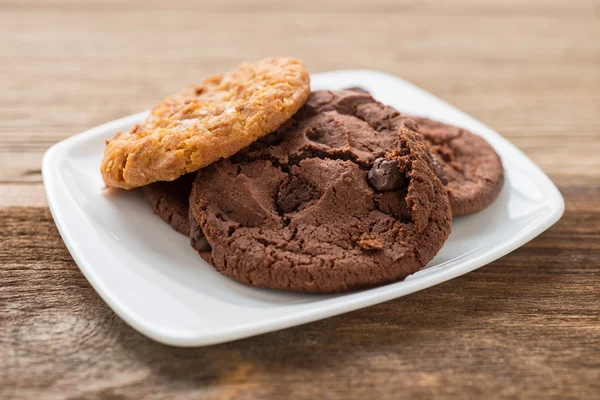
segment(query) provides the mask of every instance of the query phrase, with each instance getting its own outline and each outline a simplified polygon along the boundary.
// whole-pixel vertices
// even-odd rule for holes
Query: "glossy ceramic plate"
[[[229,341],[309,322],[390,300],[443,282],[483,266],[521,246],[554,224],[563,213],[564,201],[558,190],[545,174],[519,150],[491,129],[432,95],[399,78],[374,71],[356,70],[316,74],[312,76],[311,89],[338,89],[358,86],[364,88],[380,101],[410,114],[427,116],[468,129],[486,139],[501,156],[505,169],[505,184],[497,200],[487,209],[474,215],[454,219],[452,234],[439,253],[425,268],[400,282],[372,289],[337,295],[306,295],[254,288],[237,283],[219,274],[192,250],[186,237],[175,232],[157,216],[144,201],[139,191],[105,191],[99,168],[105,145],[103,141],[145,119],[146,111],[99,126],[60,142],[47,151],[43,160],[43,176],[49,205],[61,235],[78,266],[97,292],[120,317],[141,333],[160,342],[178,346],[199,346]]]

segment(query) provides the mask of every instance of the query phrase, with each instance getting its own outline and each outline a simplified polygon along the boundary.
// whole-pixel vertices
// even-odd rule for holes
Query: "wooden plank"
[[[337,399],[393,398],[399,393],[406,397],[583,398],[592,398],[600,389],[600,292],[600,187],[562,187],[568,211],[557,225],[519,250],[479,270],[430,289],[380,305],[319,322],[222,345],[193,349],[170,348],[147,339],[124,324],[98,297],[75,266],[61,240],[47,208],[0,208],[0,283],[0,355],[0,397],[36,398],[40,396],[63,398],[157,398],[181,396],[187,398],[326,398]]]
[[[0,184],[0,208],[15,207],[48,207],[43,184],[38,183],[28,184],[18,183],[20,184],[8,183],[10,184]]]
[[[217,1],[204,5],[188,1],[179,8],[170,8],[162,1],[142,7],[140,2],[113,3],[110,7],[101,2],[62,1],[57,8],[44,1],[4,2],[0,6],[4,24],[0,24],[0,146],[0,182],[40,182],[40,162],[44,151],[53,143],[101,123],[148,108],[165,95],[207,75],[229,68],[241,61],[276,54],[293,54],[303,59],[312,72],[344,68],[372,68],[400,75],[432,92],[485,122],[516,144],[560,184],[596,182],[600,177],[596,161],[600,148],[600,96],[599,45],[589,38],[600,37],[600,25],[594,17],[595,2],[552,2],[540,8],[535,2],[462,2],[457,5],[378,2],[367,8],[363,2],[352,2],[333,18],[330,12],[310,13],[311,7],[259,1],[223,7]],[[577,153],[578,163],[556,163],[556,159],[567,159]],[[272,41],[273,32],[277,31],[278,41]],[[339,9],[339,3],[325,9]]]
[[[57,8],[65,11],[74,10],[102,11],[108,9],[115,11],[132,10],[140,11],[153,10],[169,11],[174,9],[186,11],[224,11],[230,13],[267,13],[276,11],[281,12],[305,12],[313,14],[321,12],[348,13],[358,11],[369,13],[406,12],[418,14],[467,15],[493,15],[497,14],[520,15],[556,15],[586,17],[593,17],[598,8],[598,0],[584,0],[576,2],[570,2],[562,0],[546,0],[541,7],[539,0],[505,0],[497,2],[490,2],[486,0],[456,0],[450,3],[437,0],[372,0],[368,2],[360,1],[332,0],[325,2],[318,0],[307,0],[300,2],[282,2],[270,0],[232,0],[225,2],[218,0],[203,0],[201,7],[195,0],[179,0],[176,8],[170,3],[158,0],[88,0],[83,3],[79,0],[3,0],[3,7],[7,9],[26,9],[38,12],[42,9]]]

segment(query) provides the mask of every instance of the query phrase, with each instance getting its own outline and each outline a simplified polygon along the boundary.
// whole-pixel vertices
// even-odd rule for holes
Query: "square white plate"
[[[116,313],[136,330],[160,342],[178,346],[198,346],[224,342],[305,323],[379,303],[421,290],[474,270],[516,249],[544,231],[559,219],[564,209],[564,199],[549,178],[519,150],[491,129],[469,116],[419,88],[396,77],[374,71],[350,70],[312,75],[311,89],[338,89],[358,86],[367,90],[380,101],[408,113],[427,116],[466,128],[484,137],[501,156],[505,169],[505,184],[497,200],[487,209],[474,215],[454,219],[452,234],[438,255],[422,270],[397,283],[352,293],[335,295],[311,295],[288,293],[245,286],[220,275],[191,249],[188,239],[174,231],[153,213],[138,191],[105,191],[99,168],[105,145],[104,140],[144,119],[147,111],[111,122],[66,139],[49,149],[43,158],[43,175],[49,206],[64,242],[83,273],[98,293]]]

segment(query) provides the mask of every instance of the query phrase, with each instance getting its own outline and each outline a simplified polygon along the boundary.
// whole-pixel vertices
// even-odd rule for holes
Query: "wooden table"
[[[98,0],[1,0],[0,11],[0,398],[276,398],[333,399],[464,397],[598,398],[600,387],[600,5],[598,1],[400,1],[232,1],[186,2]],[[148,108],[167,94],[208,75],[235,66],[238,62],[273,55],[292,55],[303,59],[311,72],[348,68],[372,68],[402,76],[480,119],[512,141],[548,173],[566,198],[566,211],[562,220],[544,234],[513,253],[475,272],[413,295],[334,318],[223,345],[193,349],[171,348],[151,341],[131,329],[105,305],[83,277],[64,246],[46,206],[40,172],[40,160],[45,150],[55,142],[101,123]]]

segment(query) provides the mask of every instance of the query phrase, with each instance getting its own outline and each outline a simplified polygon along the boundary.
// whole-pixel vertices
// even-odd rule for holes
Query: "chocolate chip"
[[[346,90],[353,91],[359,93],[363,93],[368,94],[370,93],[366,90],[360,87],[351,87],[344,90]]]
[[[404,187],[407,183],[407,179],[404,174],[400,172],[397,160],[388,160],[385,158],[377,158],[367,175],[370,185],[379,191],[390,191]]]
[[[434,171],[436,175],[444,185],[448,185],[448,181],[443,170],[443,169],[438,160],[435,156],[431,155]]]
[[[191,246],[195,249],[200,252],[207,252],[212,250],[211,246],[199,225],[195,219],[192,219],[190,230],[190,236]]]

